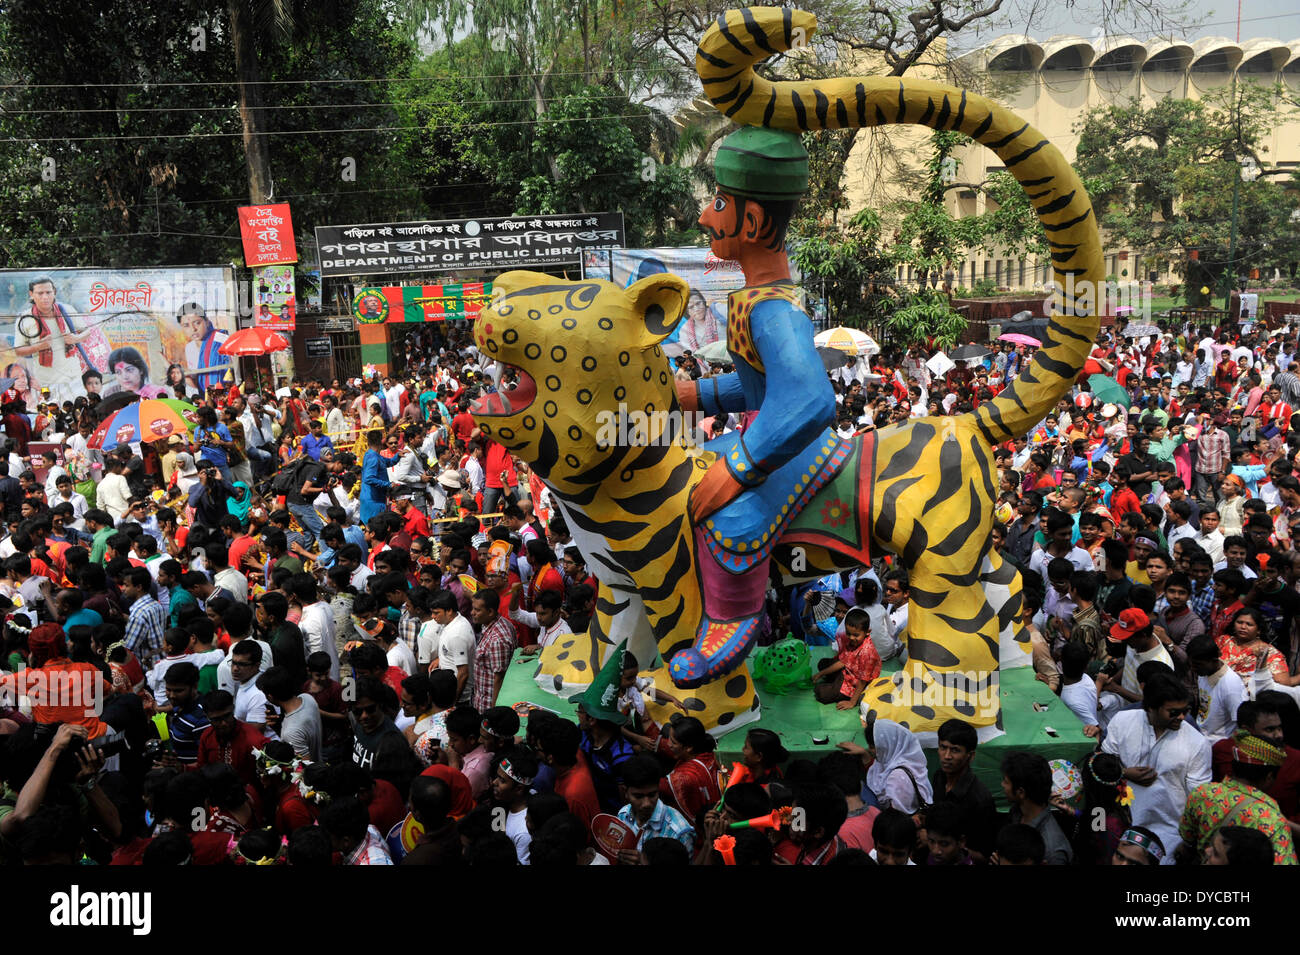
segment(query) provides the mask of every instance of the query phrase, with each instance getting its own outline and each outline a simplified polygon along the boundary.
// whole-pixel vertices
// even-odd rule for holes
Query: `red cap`
[[[1110,630],[1110,637],[1117,641],[1125,641],[1133,635],[1149,626],[1150,620],[1145,612],[1137,608],[1124,609],[1120,614],[1118,622],[1113,625]]]

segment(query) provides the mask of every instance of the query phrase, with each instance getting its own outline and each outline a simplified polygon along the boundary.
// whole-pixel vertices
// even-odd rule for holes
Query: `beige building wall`
[[[947,64],[941,48],[926,57],[932,64],[914,69],[909,75],[974,86],[1018,112],[1073,161],[1078,140],[1074,127],[1092,107],[1123,104],[1136,97],[1146,106],[1170,97],[1198,99],[1205,93],[1234,82],[1284,83],[1292,93],[1300,93],[1300,41],[1251,40],[1239,45],[1222,38],[1206,38],[1190,42],[1153,39],[1144,43],[1129,37],[1108,38],[1097,43],[1078,36],[1060,36],[1041,43],[1024,36],[1009,35]],[[883,211],[891,200],[914,194],[928,151],[929,131],[914,126],[862,133],[847,162],[845,186],[852,213],[868,205]],[[1006,253],[989,256],[977,252],[967,257],[956,284],[971,287],[977,279],[989,278],[1005,289],[1039,288],[1051,278],[1047,266]],[[1300,115],[1294,114],[1265,137],[1262,173],[1290,171],[1300,165]],[[957,182],[980,182],[1002,166],[995,154],[974,142],[955,153]],[[1149,267],[1127,249],[1106,246],[1108,271],[1121,280],[1146,280]],[[986,211],[985,199],[979,191],[953,189],[948,194],[947,204],[953,215],[964,216]],[[911,282],[920,277],[900,272],[900,281]],[[1168,281],[1175,277],[1165,270],[1158,280]],[[884,72],[864,61],[868,72]],[[892,162],[881,159],[892,151]]]

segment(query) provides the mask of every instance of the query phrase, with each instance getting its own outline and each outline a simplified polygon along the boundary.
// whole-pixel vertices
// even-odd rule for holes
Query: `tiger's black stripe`
[[[945,440],[941,446],[939,463],[940,473],[940,480],[933,495],[926,501],[921,510],[922,517],[939,504],[952,497],[960,490],[962,474],[960,466],[961,460],[961,446],[956,440]]]
[[[752,51],[742,43],[731,31],[726,21],[725,13],[719,15],[716,21],[721,35],[739,52],[747,57],[752,56]]]
[[[965,546],[969,539],[980,525],[982,518],[980,511],[975,502],[978,497],[972,481],[966,488],[971,505],[969,513],[964,521],[952,529],[948,535],[938,544],[931,548],[932,552],[942,557],[953,556]]]
[[[949,119],[951,115],[951,109],[948,95],[944,95],[939,112],[935,119],[935,127],[942,129],[946,128]]]
[[[732,116],[742,108],[754,90],[754,83],[751,81],[749,85],[730,108],[725,113],[728,117]]]
[[[661,487],[655,487],[640,493],[621,498],[614,499],[614,503],[626,512],[639,516],[649,515],[662,505],[664,499],[674,496],[687,486],[694,467],[693,459],[687,457],[675,468]]]
[[[649,564],[667,554],[681,531],[682,517],[680,516],[655,533],[645,545],[634,549],[617,550],[616,557],[628,573],[634,573],[645,568]]]
[[[1048,140],[1042,139],[1039,143],[1014,156],[1007,159],[1005,164],[1008,169],[1019,164],[1043,148],[1049,145]]]
[[[641,596],[647,604],[666,600],[671,597],[692,567],[692,554],[685,537],[678,540],[678,551],[673,563],[664,576],[664,580],[659,587],[642,589]]]
[[[769,43],[765,34],[748,8],[742,8],[742,17],[747,30],[755,45],[770,55],[774,55],[778,53]]]

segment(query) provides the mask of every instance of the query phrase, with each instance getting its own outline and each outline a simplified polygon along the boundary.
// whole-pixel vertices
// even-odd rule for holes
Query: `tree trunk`
[[[263,132],[262,92],[251,13],[244,0],[229,0],[228,5],[232,40],[235,56],[235,72],[239,85],[239,111],[242,125],[249,189],[249,202],[254,205],[267,203],[271,199],[272,187],[269,157],[266,138]]]

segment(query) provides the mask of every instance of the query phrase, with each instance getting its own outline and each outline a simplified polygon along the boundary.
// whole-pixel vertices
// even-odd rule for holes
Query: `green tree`
[[[802,285],[825,300],[829,323],[867,330],[881,327],[887,315],[898,305],[891,262],[882,250],[882,221],[878,213],[867,208],[850,218],[842,227],[829,223],[813,226],[805,222],[805,229],[816,228],[792,241],[792,263],[799,269]]]
[[[12,0],[0,7],[0,73],[10,85],[0,96],[0,158],[7,172],[0,180],[0,264],[126,266],[242,262],[234,209],[248,203],[249,181],[238,87],[231,79],[232,48],[226,6],[199,0],[149,6],[106,0],[93,18],[72,0]],[[411,124],[398,112],[416,97],[456,104],[456,87],[412,78],[417,48],[394,24],[390,7],[372,0],[341,0],[297,11],[289,41],[272,30],[257,33],[263,90],[262,129],[272,170],[267,192],[292,204],[301,247],[313,224],[423,215],[428,196],[456,194],[436,186],[457,183],[462,169],[430,160],[448,146],[431,137],[421,150],[391,127]],[[357,166],[355,181],[341,176],[341,162],[350,157]]]
[[[1297,260],[1296,227],[1289,219],[1298,202],[1295,193],[1271,175],[1252,182],[1240,181],[1243,160],[1263,166],[1265,136],[1286,115],[1279,89],[1246,82],[1211,93],[1200,101],[1168,99],[1146,108],[1137,102],[1095,109],[1082,121],[1076,162],[1092,196],[1094,209],[1112,244],[1121,244],[1147,257],[1173,265],[1188,281],[1189,303],[1197,305],[1201,286],[1217,289],[1226,275],[1252,267],[1286,267]],[[1235,261],[1230,261],[1233,189],[1239,194]]]

